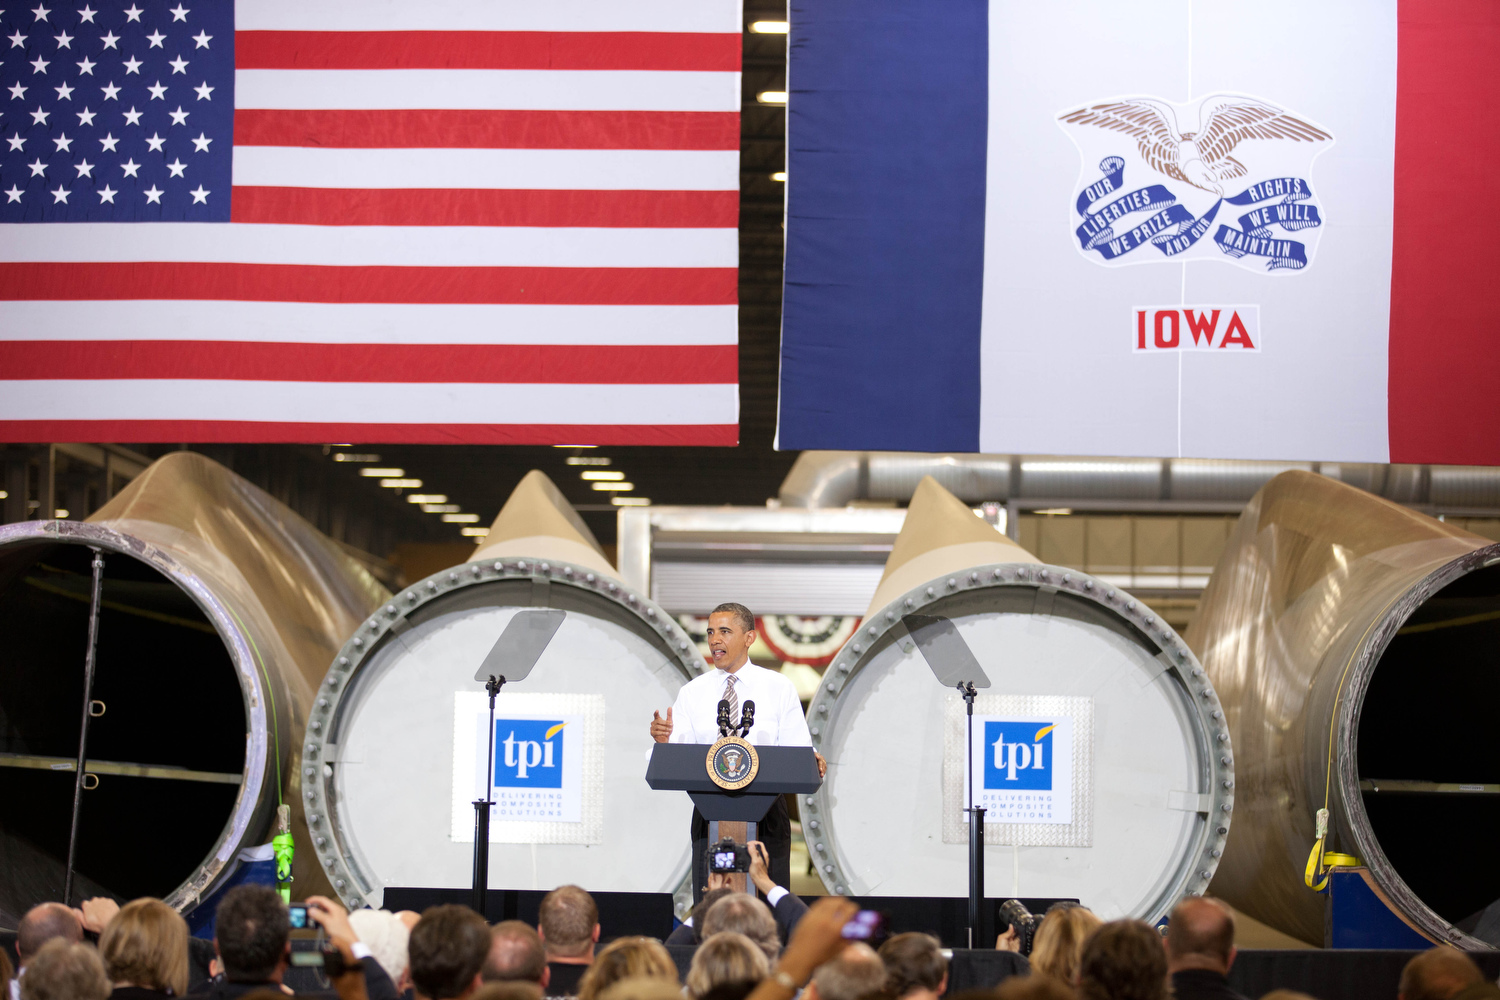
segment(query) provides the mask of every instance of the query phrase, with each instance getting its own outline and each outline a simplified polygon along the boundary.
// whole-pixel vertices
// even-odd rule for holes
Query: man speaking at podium
[[[756,638],[754,617],[746,607],[735,602],[718,605],[709,616],[707,640],[716,668],[684,684],[664,718],[655,711],[649,729],[655,742],[712,744],[719,738],[718,713],[720,701],[728,701],[732,723],[738,723],[746,703],[755,703],[753,724],[745,739],[756,746],[812,746],[809,730],[795,687],[785,675],[751,664],[748,653]],[[781,887],[790,885],[790,818],[783,798],[779,796],[758,827],[758,839],[767,846],[770,879]],[[691,825],[694,899],[700,898],[707,884],[708,822],[695,808]],[[820,778],[826,771],[826,761],[818,755]]]

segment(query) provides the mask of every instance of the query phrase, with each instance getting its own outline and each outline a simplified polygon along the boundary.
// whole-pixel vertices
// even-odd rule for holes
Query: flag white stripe
[[[0,301],[0,341],[179,341],[286,342],[335,344],[574,345],[731,345],[738,342],[736,305],[652,305],[406,304],[238,302],[229,303],[213,300]]]
[[[414,31],[429,30],[707,32],[741,33],[740,0],[549,0],[543,3],[498,2],[489,0],[343,0],[238,0],[235,6],[236,30],[303,30]]]
[[[738,150],[561,150],[539,149],[366,149],[295,147],[235,146],[233,153],[233,183],[237,186],[394,189],[398,188],[562,190],[737,190],[739,178]]]
[[[0,420],[212,420],[270,422],[433,424],[600,424],[653,425],[734,423],[737,419],[737,385],[595,384],[371,383],[142,379],[138,380],[36,380],[0,381]]]
[[[742,102],[739,72],[661,71],[427,69],[339,70],[242,69],[235,72],[235,109],[372,110],[409,109],[639,111],[738,111]]]
[[[737,267],[738,241],[736,229],[492,227],[459,226],[449,227],[329,226],[246,224],[158,223],[131,226],[112,223],[82,223],[65,225],[0,224],[0,262],[195,262],[346,266],[517,267]]]

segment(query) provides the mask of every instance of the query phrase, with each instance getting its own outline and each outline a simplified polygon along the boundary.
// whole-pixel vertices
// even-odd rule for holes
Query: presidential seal
[[[758,756],[753,745],[741,737],[724,735],[711,746],[706,761],[707,771],[712,781],[725,790],[738,790],[752,782],[758,773]]]

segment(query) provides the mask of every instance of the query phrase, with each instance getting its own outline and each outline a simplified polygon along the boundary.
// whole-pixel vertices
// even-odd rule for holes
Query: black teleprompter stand
[[[986,947],[982,940],[975,940],[985,924],[984,891],[984,825],[986,809],[975,804],[973,793],[973,724],[974,704],[977,693],[974,682],[966,681],[958,684],[957,688],[966,703],[967,721],[967,797],[969,820],[969,893],[968,912],[970,949]]]

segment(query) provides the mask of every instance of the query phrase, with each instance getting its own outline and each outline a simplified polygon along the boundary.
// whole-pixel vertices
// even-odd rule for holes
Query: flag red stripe
[[[243,223],[355,225],[683,228],[734,228],[738,226],[739,198],[736,191],[649,191],[406,189],[341,189],[261,187],[235,187],[232,202],[232,222]]]
[[[322,110],[239,109],[235,112],[234,139],[235,145],[355,148],[480,148],[738,150],[740,141],[738,112],[657,111],[503,110],[442,109]]]
[[[251,264],[142,262],[138,263],[11,263],[0,269],[0,300],[131,300],[156,299],[395,303],[466,303],[711,305],[736,303],[737,270],[733,268],[631,268],[320,266]]]
[[[401,443],[432,444],[553,444],[737,446],[739,427],[735,424],[628,425],[541,424],[465,424],[311,423],[236,421],[122,420],[30,420],[0,421],[0,442],[68,441],[192,442],[323,443],[330,441],[358,441],[373,445]]]
[[[740,71],[742,42],[739,33],[458,31],[236,31],[235,36],[235,64],[237,69],[492,69],[706,71]]]
[[[738,349],[735,345],[564,345],[322,344],[270,342],[178,341],[0,341],[0,377],[9,380],[58,379],[163,379],[410,383],[708,384],[736,382]]]
[[[1500,6],[1488,0],[1401,1],[1398,10],[1398,84],[1396,92],[1395,184],[1388,384],[1390,462],[1397,463],[1500,464],[1500,396],[1494,378],[1500,370],[1500,339],[1495,336],[1494,306],[1483,291],[1495,280],[1494,234],[1500,230],[1500,201],[1479,195],[1491,186],[1490,172],[1500,157],[1500,74],[1495,73],[1495,53],[1500,50]]]

